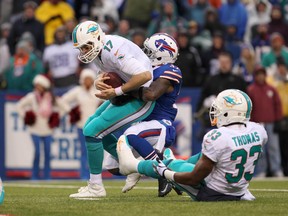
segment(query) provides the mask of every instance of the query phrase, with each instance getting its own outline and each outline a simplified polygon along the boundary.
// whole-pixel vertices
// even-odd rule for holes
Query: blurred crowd
[[[206,127],[207,110],[216,94],[227,88],[237,88],[248,93],[253,103],[252,120],[264,124],[270,138],[258,165],[258,176],[270,175],[275,176],[288,176],[288,139],[286,135],[288,131],[288,48],[288,0],[143,0],[139,1],[131,0],[36,0],[32,1],[18,0],[2,0],[0,4],[0,22],[1,26],[0,39],[0,88],[9,91],[24,91],[28,92],[34,90],[33,81],[34,77],[39,74],[44,74],[51,82],[53,93],[60,96],[79,84],[79,78],[82,70],[88,68],[93,70],[93,64],[84,65],[78,61],[78,51],[74,49],[71,35],[74,28],[78,23],[87,20],[93,20],[98,22],[106,34],[116,34],[129,39],[142,48],[145,38],[157,32],[165,32],[173,36],[178,42],[180,54],[176,63],[183,72],[183,87],[201,88],[202,92],[197,110],[197,116]]]

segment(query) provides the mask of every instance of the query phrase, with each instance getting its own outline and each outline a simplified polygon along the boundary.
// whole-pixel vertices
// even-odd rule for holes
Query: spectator
[[[203,62],[203,67],[205,68],[206,74],[210,75],[214,75],[218,72],[219,66],[218,58],[220,54],[221,53],[226,51],[225,45],[224,42],[224,37],[222,33],[220,32],[215,32],[212,38],[212,47],[208,50],[205,52],[204,52],[201,54]]]
[[[127,39],[130,37],[130,25],[128,21],[129,20],[123,19],[119,21],[118,28],[116,32],[114,33],[116,34],[123,37]]]
[[[85,141],[82,129],[85,123],[89,116],[93,114],[98,107],[102,102],[102,100],[94,96],[95,90],[93,83],[96,78],[96,74],[93,70],[89,69],[83,69],[80,75],[80,86],[75,87],[67,92],[62,96],[63,101],[68,104],[71,108],[70,115],[70,123],[77,125],[78,136],[81,146],[81,157],[80,162],[81,166],[80,175],[81,179],[89,179],[89,174],[87,160],[87,154],[85,145]]]
[[[188,22],[184,19],[178,16],[177,9],[174,2],[171,0],[165,0],[167,1],[163,1],[163,11],[159,16],[159,17],[151,22],[148,29],[148,36],[150,36],[158,32],[163,32],[167,33],[173,37],[176,38],[177,34],[177,29],[186,27]]]
[[[288,24],[285,23],[284,20],[281,9],[278,5],[274,5],[271,12],[271,21],[269,24],[268,31],[271,35],[272,34],[275,32],[276,32],[282,35],[286,46],[288,45],[288,33],[287,28],[288,30]]]
[[[247,84],[250,84],[253,80],[253,73],[256,65],[255,60],[255,55],[254,50],[252,46],[248,44],[243,44],[241,47],[241,55],[239,59],[235,62],[233,69],[233,73],[240,76],[245,80]]]
[[[203,82],[204,78],[204,74],[202,70],[202,62],[200,56],[198,52],[194,47],[189,45],[189,39],[187,31],[183,30],[178,33],[177,41],[179,46],[179,52],[180,54],[177,59],[176,64],[180,69],[182,72],[183,77],[183,81],[182,86],[185,87],[192,87],[201,86]]]
[[[142,29],[134,29],[131,33],[131,41],[137,45],[142,49],[144,48],[144,45],[143,44],[146,38],[146,34],[145,34],[146,32]]]
[[[35,40],[35,48],[41,52],[42,53],[44,49],[45,44],[44,41],[44,27],[35,17],[35,11],[37,7],[36,3],[32,1],[29,1],[23,4],[24,11],[22,15],[13,23],[11,31],[8,40],[9,47],[11,55],[14,55],[15,51],[15,46],[19,41],[24,32],[30,32],[33,36]]]
[[[241,0],[227,0],[227,3],[223,3],[221,7],[219,9],[219,16],[220,22],[226,26],[232,24],[236,26],[237,30],[237,37],[242,41],[245,33],[247,22],[247,12],[244,6],[240,1]]]
[[[255,2],[250,2],[246,7],[248,14],[248,21],[245,34],[245,39],[244,37],[245,42],[250,42],[252,37],[252,27],[256,25],[263,24],[268,24],[270,21],[271,20],[270,15],[272,7],[271,2],[270,4],[268,0],[257,0],[255,4]]]
[[[255,51],[255,53],[256,63],[260,65],[264,54],[269,53],[271,49],[270,46],[270,36],[268,32],[268,26],[264,24],[260,24],[256,26],[255,25],[256,33],[256,34],[252,36],[252,45]]]
[[[272,76],[267,77],[267,82],[276,88],[281,100],[283,114],[283,118],[278,122],[278,128],[276,128],[276,132],[278,132],[279,136],[279,140],[281,156],[281,162],[283,170],[285,176],[288,176],[288,135],[287,137],[288,129],[288,99],[287,95],[288,89],[288,70],[287,66],[284,61],[283,58],[278,58],[277,61],[277,66],[275,74]]]
[[[129,21],[131,28],[139,27],[142,28],[147,29],[151,20],[155,19],[159,14],[160,6],[159,1],[149,0],[142,0],[138,1],[132,0],[126,0],[123,13],[123,18]]]
[[[188,34],[190,38],[190,42],[192,46],[193,46],[201,53],[206,51],[212,46],[211,37],[211,36],[208,30],[200,31],[200,30],[197,23],[194,21],[190,21],[188,24]]]
[[[232,25],[227,25],[226,27],[225,42],[225,46],[226,50],[232,54],[233,62],[239,59],[240,58],[241,46],[241,41],[238,37],[236,33],[237,33],[237,28],[235,25],[231,24]]]
[[[230,54],[226,52],[223,52],[218,55],[219,67],[218,74],[211,76],[209,76],[202,89],[202,91],[201,96],[199,101],[198,110],[200,109],[200,108],[203,104],[204,100],[212,95],[216,95],[223,91],[223,90],[232,88],[234,89],[238,89],[242,91],[246,91],[246,84],[244,80],[240,77],[233,74],[232,71],[232,59],[231,54]]]
[[[78,84],[78,71],[80,71],[79,65],[78,54],[78,50],[74,49],[72,41],[67,41],[66,34],[66,28],[63,26],[58,27],[55,33],[55,39],[53,44],[45,48],[43,57],[43,61],[46,69],[48,72],[49,76],[53,82],[54,86],[54,93],[57,95],[61,95],[70,89]]]
[[[210,9],[206,10],[204,26],[203,28],[204,30],[208,30],[210,33],[210,35],[214,35],[215,32],[220,32],[225,33],[225,29],[224,25],[221,24],[219,20],[218,13],[215,9],[209,8]]]
[[[260,158],[256,167],[256,177],[265,177],[267,174],[268,168],[269,166],[272,176],[279,177],[284,176],[281,167],[281,158],[279,146],[279,142],[278,135],[273,131],[275,122],[280,120],[282,117],[282,111],[281,102],[278,94],[275,88],[270,85],[266,83],[266,72],[265,68],[257,68],[254,73],[254,82],[248,87],[247,92],[251,99],[253,104],[253,109],[251,115],[251,121],[257,122],[263,124],[267,132],[269,138],[267,143],[263,150],[262,156]]]
[[[286,64],[288,64],[288,52],[285,46],[284,45],[284,41],[283,36],[279,33],[276,32],[271,35],[270,44],[271,42],[271,51],[263,56],[262,61],[262,65],[266,68],[270,67],[276,64],[276,58],[282,56]]]
[[[8,23],[3,23],[0,28],[1,32],[0,33],[0,77],[2,77],[5,69],[7,69],[9,65],[10,54],[9,49],[7,42],[7,40],[11,27],[12,26]]]
[[[52,138],[53,128],[57,127],[59,123],[59,117],[53,110],[56,105],[61,105],[59,99],[55,99],[53,95],[50,90],[51,85],[49,80],[45,76],[41,75],[37,75],[33,81],[34,91],[29,93],[20,100],[17,105],[17,110],[19,114],[24,120],[25,125],[27,125],[35,148],[32,173],[31,179],[35,180],[40,178],[39,174],[40,150],[40,143],[43,142],[44,146],[45,159],[44,160],[44,179],[50,179],[50,151],[52,142]],[[65,108],[64,104],[62,104],[63,111]]]
[[[117,22],[119,21],[119,17],[116,4],[115,4],[114,0],[93,0],[92,3],[90,11],[90,17],[91,17],[96,21],[100,23],[101,23],[105,22],[107,14],[108,15],[113,19],[113,20]]]
[[[205,20],[205,16],[206,12],[210,7],[209,1],[207,0],[199,0],[193,5],[192,5],[189,11],[188,21],[194,20],[193,21],[197,22],[198,25],[201,30],[203,29],[204,24]]]
[[[33,80],[35,76],[41,73],[43,73],[43,68],[42,61],[36,56],[32,53],[30,53],[30,51],[29,44],[25,41],[19,41],[16,46],[16,51],[15,56],[11,57],[9,67],[5,70],[4,75],[5,79],[7,83],[7,89],[9,90],[24,91],[32,91],[33,89]]]
[[[38,20],[44,24],[45,28],[45,44],[48,45],[52,44],[54,41],[54,34],[56,30],[59,26],[65,25],[66,21],[70,20],[74,18],[74,12],[72,7],[67,3],[63,1],[59,0],[49,0],[42,2],[40,6],[36,9],[35,15]]]

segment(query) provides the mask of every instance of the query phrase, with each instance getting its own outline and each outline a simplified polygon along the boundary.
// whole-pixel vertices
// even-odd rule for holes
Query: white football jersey
[[[49,68],[52,73],[53,78],[59,78],[67,76],[76,73],[79,65],[78,55],[79,51],[73,48],[73,44],[72,41],[68,41],[63,44],[57,45],[59,44],[53,44],[45,48],[43,56],[43,59],[44,63],[48,63],[49,67]]]
[[[101,51],[101,55],[97,57],[94,61],[99,70],[99,71],[110,72],[116,72],[126,83],[134,75],[146,71],[150,71],[153,78],[153,71],[150,60],[145,54],[137,45],[130,41],[122,37],[114,35],[105,35],[105,44]],[[143,86],[149,86],[153,79],[147,83]]]
[[[267,141],[267,133],[262,125],[252,122],[247,122],[246,127],[243,125],[233,125],[209,131],[205,136],[202,145],[202,153],[216,163],[214,168],[210,174],[206,177],[205,181],[208,187],[218,192],[229,195],[239,196],[244,194],[254,173],[255,165],[262,151],[262,147]]]

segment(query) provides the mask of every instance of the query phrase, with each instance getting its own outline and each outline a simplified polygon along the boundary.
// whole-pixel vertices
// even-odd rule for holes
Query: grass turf
[[[162,198],[157,198],[157,185],[156,181],[140,181],[136,188],[126,194],[120,193],[124,182],[115,180],[111,181],[105,180],[104,182],[108,196],[97,200],[77,200],[69,198],[69,194],[76,192],[79,186],[83,186],[87,183],[78,181],[61,181],[39,182],[22,181],[16,182],[4,182],[5,194],[5,198],[4,202],[0,207],[0,215],[26,216],[41,215],[59,215],[88,216],[93,215],[100,216],[104,215],[110,216],[115,215],[119,216],[136,215],[147,215],[151,216],[156,215],[174,216],[197,215],[229,216],[246,215],[288,215],[288,179],[274,180],[252,181],[250,187],[250,191],[256,196],[257,200],[253,202],[244,201],[238,202],[219,202],[215,203],[193,202],[190,198],[185,195],[179,196],[173,191],[166,197]]]

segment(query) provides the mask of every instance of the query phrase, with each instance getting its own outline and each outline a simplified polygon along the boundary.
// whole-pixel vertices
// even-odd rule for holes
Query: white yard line
[[[8,182],[4,184],[4,187],[9,187],[28,188],[50,188],[69,189],[74,189],[79,188],[79,186],[67,185],[53,185],[39,184],[31,183],[33,184],[21,183],[8,183]],[[272,192],[288,192],[288,189],[248,189],[251,191],[255,191]],[[135,189],[144,190],[155,190],[159,188],[157,187],[145,187],[137,186],[133,188]],[[122,186],[105,186],[105,188],[110,189],[122,189]]]

